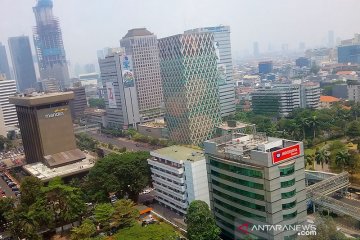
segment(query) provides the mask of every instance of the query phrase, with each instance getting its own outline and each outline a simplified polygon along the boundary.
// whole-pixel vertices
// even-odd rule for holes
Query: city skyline
[[[72,64],[79,63],[84,64],[96,61],[96,50],[106,47],[117,47],[122,36],[131,28],[146,27],[159,38],[169,36],[192,28],[214,26],[222,24],[231,26],[231,37],[234,58],[243,56],[245,52],[252,53],[252,45],[254,41],[259,42],[260,53],[267,51],[267,47],[270,43],[273,49],[279,49],[282,44],[288,44],[290,49],[297,49],[300,42],[305,42],[307,47],[318,46],[327,46],[328,31],[333,31],[336,38],[350,38],[357,30],[353,22],[358,22],[360,17],[356,13],[356,6],[360,7],[360,2],[351,0],[345,5],[335,0],[330,1],[320,0],[312,3],[311,9],[302,1],[291,1],[291,3],[281,0],[267,2],[259,1],[243,1],[237,2],[230,0],[220,6],[215,2],[202,0],[192,4],[189,0],[170,3],[163,0],[156,0],[151,2],[135,1],[130,5],[138,11],[121,11],[122,14],[118,14],[118,9],[124,9],[124,1],[109,0],[102,4],[82,0],[74,1],[66,0],[62,1],[54,1],[54,13],[60,20],[63,32],[63,36],[68,59]],[[30,1],[18,3],[8,0],[3,0],[0,4],[0,8],[5,9],[2,19],[12,19],[12,21],[0,21],[0,41],[5,42],[8,37],[23,35],[32,35],[32,28],[35,24],[32,9],[37,1]],[[22,18],[11,18],[11,14],[15,11],[21,14]],[[319,18],[319,16],[332,16],[336,11],[336,18]],[[161,19],[159,18],[157,13],[161,13]],[[202,9],[205,5],[206,11]]]

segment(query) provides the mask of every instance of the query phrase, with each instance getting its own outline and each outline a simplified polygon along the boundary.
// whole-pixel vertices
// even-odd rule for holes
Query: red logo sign
[[[249,226],[248,225],[250,224],[247,223],[245,223],[241,225],[238,227],[238,230],[244,233],[245,234],[249,234],[248,228]]]
[[[273,164],[280,162],[292,157],[300,155],[300,147],[299,145],[296,145],[292,146],[278,150],[272,153]]]

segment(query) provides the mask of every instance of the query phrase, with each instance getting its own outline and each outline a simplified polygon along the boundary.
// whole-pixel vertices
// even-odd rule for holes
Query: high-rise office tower
[[[334,47],[335,41],[334,31],[330,30],[329,32],[328,30],[328,47]]]
[[[210,206],[215,216],[216,223],[222,229],[222,239],[246,239],[246,235],[252,239],[267,239],[271,240],[296,239],[297,232],[291,229],[260,231],[255,230],[247,232],[239,231],[239,227],[244,226],[251,230],[254,225],[282,225],[295,225],[304,223],[307,215],[304,162],[304,152],[303,143],[279,138],[268,137],[263,133],[256,133],[255,127],[244,123],[243,129],[238,132],[222,136],[204,143],[208,174],[210,195]]]
[[[4,78],[2,74],[0,74],[0,111],[2,116],[0,117],[0,121],[4,121],[4,126],[8,127],[12,126],[16,126],[18,124],[18,120],[15,107],[13,104],[9,103],[9,97],[15,95],[16,93],[16,84],[15,80],[8,80]]]
[[[34,27],[34,42],[38,60],[41,79],[54,78],[59,81],[62,89],[70,87],[69,75],[65,52],[63,44],[62,35],[58,19],[54,17],[52,12],[53,4],[52,0],[38,0],[36,5],[33,9],[36,20],[36,27]]]
[[[120,40],[121,47],[125,48],[125,53],[132,56],[133,66],[133,70],[137,92],[139,109],[141,116],[143,122],[153,118],[163,115],[163,111],[161,106],[163,102],[163,92],[161,80],[159,58],[159,54],[158,41],[156,36],[145,28],[130,29],[127,34]]]
[[[200,144],[205,140],[211,138],[215,132],[215,127],[220,124],[221,120],[220,109],[218,83],[218,67],[214,37],[213,33],[185,33],[159,39],[161,75],[163,83],[165,108],[166,112],[165,116],[169,130],[170,139],[180,143],[191,144]]]
[[[114,128],[127,129],[129,126],[136,127],[136,124],[140,122],[139,105],[138,106],[137,86],[135,83],[133,68],[134,61],[132,59],[130,55],[125,54],[123,49],[114,49],[114,52],[109,54],[103,59],[98,59],[100,68],[102,84],[105,89],[105,99],[108,127]]]
[[[18,90],[21,92],[29,88],[36,88],[37,84],[36,81],[36,77],[33,59],[32,56],[29,38],[28,36],[21,36],[17,37],[9,37],[8,41],[12,62],[13,68]]]
[[[10,102],[15,104],[19,118],[19,122],[27,164],[28,163],[42,162],[49,167],[58,167],[83,160],[86,156],[77,148],[75,138],[71,115],[69,107],[69,101],[74,98],[74,93],[69,92],[59,93],[39,94],[27,96],[16,96],[10,97]]]
[[[354,38],[348,39],[341,41],[341,46],[340,44],[337,48],[338,52],[338,63],[342,63],[349,64],[347,63],[356,64],[360,64],[360,34],[355,34]]]
[[[259,52],[259,46],[258,42],[254,42],[253,45],[253,53],[254,57],[258,57],[260,53]]]
[[[5,47],[0,41],[0,74],[5,74],[6,78],[7,79],[11,79],[11,77],[9,65],[7,56]]]
[[[233,70],[231,50],[230,33],[230,26],[217,26],[215,27],[208,27],[195,29],[186,31],[185,33],[206,32],[213,33],[214,37],[216,52],[217,55],[218,71],[219,76],[218,77],[219,92],[220,106],[221,116],[223,117],[235,114],[235,86],[233,78]]]

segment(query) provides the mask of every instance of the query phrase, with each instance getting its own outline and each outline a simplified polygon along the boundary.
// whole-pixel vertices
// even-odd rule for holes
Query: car
[[[13,182],[9,182],[8,185],[8,186],[12,187],[17,185]]]
[[[16,187],[12,187],[12,189],[11,187],[12,191],[18,191],[20,190]]]

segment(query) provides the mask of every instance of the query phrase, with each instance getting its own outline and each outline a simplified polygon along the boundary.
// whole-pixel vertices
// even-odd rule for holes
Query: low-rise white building
[[[151,169],[153,186],[155,190],[155,197],[158,202],[163,205],[180,214],[185,214],[190,203],[194,200],[203,200],[210,206],[209,195],[208,182],[205,157],[203,151],[187,147],[175,145],[150,152],[152,157],[148,159],[148,163]]]

